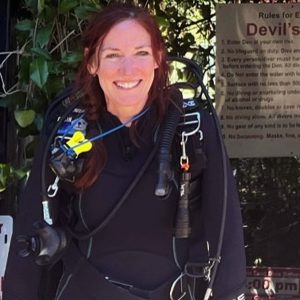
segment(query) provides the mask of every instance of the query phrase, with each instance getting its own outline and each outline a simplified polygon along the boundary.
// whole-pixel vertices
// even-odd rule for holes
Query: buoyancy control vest
[[[175,235],[174,239],[188,238],[191,232],[189,221],[189,215],[193,208],[199,201],[191,199],[197,199],[197,189],[200,185],[195,181],[190,183],[192,168],[189,164],[190,156],[201,160],[204,165],[205,159],[202,147],[203,138],[201,127],[201,116],[202,110],[199,103],[196,99],[188,99],[183,101],[183,105],[184,113],[180,116],[177,109],[169,110],[167,121],[162,127],[161,143],[153,151],[149,157],[149,162],[152,160],[158,147],[160,160],[158,182],[155,192],[157,196],[165,196],[168,191],[168,183],[172,178],[172,173],[169,166],[170,162],[169,157],[174,138],[177,140],[177,152],[181,153],[180,158],[180,166],[182,170],[181,178],[179,184],[181,197],[178,206],[176,221]],[[209,283],[205,300],[210,297],[215,277],[217,273],[217,268],[221,258],[221,252],[227,204],[226,185],[227,187],[227,166],[224,147],[222,142],[220,142],[221,151],[223,158],[224,196],[223,206],[220,213],[216,215],[221,216],[221,221],[217,222],[219,228],[219,234],[213,238],[218,241],[214,243],[217,245],[215,253],[211,253],[208,258],[199,257],[197,253],[197,246],[190,250],[189,262],[183,266],[182,275],[194,278],[204,277]],[[37,255],[36,263],[43,264],[51,263],[53,258],[55,262],[61,255],[68,242],[68,236],[59,228],[52,226],[52,223],[48,200],[49,192],[55,192],[57,188],[56,181],[48,187],[42,173],[43,191],[44,222],[37,227],[37,237],[30,237],[31,242],[36,246],[38,244],[34,239],[42,240],[43,242],[39,244],[44,246],[43,251],[34,251]],[[52,141],[59,134],[66,134],[59,132],[64,121],[71,113],[74,116],[69,119],[69,123],[78,125],[78,119],[84,120],[78,117],[83,112],[77,108],[79,100],[70,102],[70,96],[74,98],[73,89],[70,88],[62,95],[58,99],[53,106],[55,110],[51,109],[48,118],[51,119],[51,114],[57,115],[57,111],[64,111],[64,114],[58,114],[61,121],[57,123],[49,136],[49,148],[54,146]],[[77,158],[71,161],[71,168],[70,174],[73,175],[81,169],[82,162]],[[110,216],[85,237],[79,237],[73,234],[73,238],[86,238],[91,236],[103,228],[110,221]],[[126,201],[126,194],[110,214],[114,215],[117,210]],[[133,189],[136,183],[133,182],[128,189],[128,194]],[[43,158],[43,164],[46,165],[48,154],[45,154]],[[143,168],[134,181],[138,182],[139,178],[143,172]],[[65,161],[65,166],[69,166],[70,162]],[[80,93],[74,97],[80,99]],[[49,236],[54,237],[49,240]],[[175,286],[178,281],[174,281]],[[213,110],[209,113],[214,114]],[[144,166],[147,167],[147,161]],[[62,138],[66,139],[66,135]]]

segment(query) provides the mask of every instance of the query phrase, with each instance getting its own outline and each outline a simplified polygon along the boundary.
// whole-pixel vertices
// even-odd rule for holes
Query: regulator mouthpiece
[[[66,247],[68,243],[68,240],[65,232],[59,228],[51,226],[43,221],[35,222],[34,226],[37,234],[33,236],[26,236],[22,235],[17,237],[17,241],[21,243],[26,247],[19,251],[19,255],[22,257],[26,257],[30,255],[35,255],[35,263],[41,266],[50,264],[56,260],[56,259],[62,252]]]

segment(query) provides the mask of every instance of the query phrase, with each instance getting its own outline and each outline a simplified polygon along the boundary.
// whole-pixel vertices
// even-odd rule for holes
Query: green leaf
[[[48,69],[48,64],[46,60],[44,58],[40,57],[31,62],[30,65],[30,78],[36,83],[39,88],[42,88],[46,82],[49,74]]]
[[[45,27],[41,29],[37,32],[36,38],[36,42],[39,47],[42,48],[48,44],[51,34],[52,30],[52,26],[48,26],[50,27]]]
[[[28,126],[33,123],[36,114],[34,110],[28,109],[30,110],[18,110],[14,111],[14,116],[16,121],[20,127],[24,128]]]
[[[60,14],[64,14],[66,13],[78,5],[78,1],[74,0],[62,0],[59,6],[59,9],[58,10]]]
[[[0,177],[0,193],[5,191],[6,189],[6,182],[3,184]]]
[[[11,171],[10,170],[10,166],[7,164],[0,164],[0,192],[2,192],[6,189],[7,183],[7,181],[10,176]]]
[[[17,177],[17,179],[21,179],[25,177],[27,175],[27,171],[26,171],[23,169],[14,169],[13,171],[13,175]]]
[[[80,62],[83,58],[83,54],[80,52],[71,52],[73,53],[68,53],[63,56],[62,58],[62,62],[65,63],[71,63],[69,64]]]
[[[160,16],[155,16],[155,18],[156,22],[160,25],[159,26],[163,27],[167,27],[167,29],[170,25],[170,23],[168,19]]]
[[[38,14],[39,14],[44,10],[45,4],[45,0],[38,0],[37,6],[38,10]]]
[[[29,31],[33,30],[34,26],[34,22],[32,20],[26,19],[25,20],[19,21],[15,26],[16,29],[20,31]]]
[[[14,168],[9,164],[0,164],[0,192],[3,192],[7,187],[8,182],[15,179],[21,179],[25,177],[27,175],[28,171],[28,166],[27,168],[23,167],[25,168],[16,169]]]
[[[32,48],[31,51],[32,53],[36,54],[41,57],[46,59],[47,60],[51,60],[51,57],[48,51],[44,49],[39,48],[35,47],[37,48]]]

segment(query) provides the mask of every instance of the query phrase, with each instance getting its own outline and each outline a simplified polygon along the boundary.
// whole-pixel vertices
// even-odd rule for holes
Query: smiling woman
[[[84,59],[78,72],[75,84],[54,103],[60,103],[49,112],[32,172],[20,201],[19,215],[16,220],[5,278],[4,291],[4,300],[163,300],[172,299],[195,300],[206,299],[223,300],[244,299],[245,261],[240,210],[236,189],[222,142],[219,138],[217,126],[210,112],[203,110],[196,99],[190,99],[184,105],[181,93],[168,85],[168,69],[164,42],[154,18],[142,8],[129,5],[112,5],[97,14],[92,18],[83,35]],[[44,265],[49,265],[57,281],[50,276],[45,280]]]
[[[98,53],[100,57],[93,59],[89,68],[90,73],[97,76],[104,93],[106,102],[107,110],[118,117],[123,124],[143,109],[148,99],[148,93],[153,82],[155,69],[158,68],[158,62],[156,62],[152,52],[151,37],[149,33],[137,22],[133,20],[126,20],[115,25],[108,33],[99,47]],[[131,39],[134,35],[134,40]],[[96,62],[99,61],[99,66]]]

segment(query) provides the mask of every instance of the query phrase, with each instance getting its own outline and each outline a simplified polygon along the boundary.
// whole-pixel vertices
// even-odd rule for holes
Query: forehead
[[[151,46],[151,36],[141,24],[134,20],[129,19],[120,22],[113,26],[104,38],[101,49],[110,48],[116,48],[124,46],[136,47],[145,46]]]

